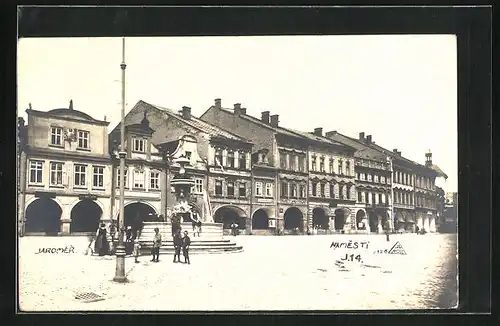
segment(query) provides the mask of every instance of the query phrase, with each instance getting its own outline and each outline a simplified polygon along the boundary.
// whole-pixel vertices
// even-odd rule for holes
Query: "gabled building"
[[[112,173],[108,147],[108,135],[107,130],[108,122],[95,119],[83,112],[74,109],[72,100],[68,107],[45,111],[40,111],[29,108],[26,112],[28,116],[28,125],[22,127],[24,139],[22,143],[19,166],[20,173],[19,210],[19,217],[21,234],[46,234],[56,235],[95,233],[100,222],[109,222],[111,217],[110,205]]]
[[[358,139],[349,137],[336,131],[330,131],[325,134],[326,137],[336,141],[350,146],[356,149],[354,162],[356,188],[357,190],[356,197],[355,214],[356,226],[358,231],[373,232],[381,232],[388,227],[388,223],[391,219],[392,202],[391,167],[386,155],[368,146],[367,143],[372,142],[372,136],[361,133]]]
[[[139,101],[125,117],[125,126],[139,123],[144,116],[148,116],[149,126],[152,130],[149,141],[159,149],[165,159],[164,164],[168,171],[165,184],[164,209],[167,219],[171,213],[166,209],[175,205],[175,197],[170,182],[174,174],[178,172],[179,167],[171,164],[172,160],[182,155],[190,159],[190,166],[186,166],[186,171],[195,181],[191,205],[196,214],[204,221],[212,221],[224,224],[224,228],[228,229],[233,221],[238,223],[241,232],[245,232],[250,224],[251,168],[251,155],[252,143],[222,128],[212,125],[193,116],[189,107],[184,107],[178,113],[170,109]]]

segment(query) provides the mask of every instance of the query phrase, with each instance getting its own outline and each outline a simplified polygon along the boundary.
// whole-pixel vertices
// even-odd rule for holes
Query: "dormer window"
[[[146,152],[146,141],[145,139],[135,138],[133,140],[133,151],[142,153]]]
[[[89,132],[87,131],[78,130],[77,132],[77,136],[78,148],[81,149],[89,149]]]
[[[191,154],[193,154],[189,151],[185,151],[185,156],[189,161],[191,158]]]
[[[51,127],[51,145],[61,146],[62,144],[62,128],[58,127]]]

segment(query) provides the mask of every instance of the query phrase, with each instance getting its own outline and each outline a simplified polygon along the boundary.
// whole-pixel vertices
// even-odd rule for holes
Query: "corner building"
[[[31,107],[27,110],[28,120],[27,126],[22,126],[22,144],[19,165],[19,228],[21,234],[60,235],[95,233],[100,222],[109,222],[111,217],[110,204],[112,175],[111,162],[108,150],[108,122],[95,119],[83,112],[74,109],[72,100],[68,107],[44,111],[33,110]]]

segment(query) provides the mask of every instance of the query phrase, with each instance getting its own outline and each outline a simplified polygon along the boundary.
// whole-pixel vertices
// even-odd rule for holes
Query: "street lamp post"
[[[119,153],[120,161],[120,198],[119,205],[120,203],[119,212],[119,240],[116,252],[116,268],[114,281],[122,283],[127,282],[127,279],[125,275],[125,255],[126,255],[124,243],[124,198],[125,166],[125,162],[126,152],[124,148],[125,138],[125,71],[126,67],[125,60],[125,37],[122,40],[122,62],[120,65],[122,72],[122,99],[121,122],[121,145]]]

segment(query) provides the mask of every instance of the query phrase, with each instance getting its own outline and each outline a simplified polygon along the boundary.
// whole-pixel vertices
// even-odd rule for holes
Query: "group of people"
[[[118,238],[118,228],[113,220],[107,227],[105,223],[101,223],[97,231],[95,236],[91,237],[88,249],[92,250],[92,254],[97,254],[100,256],[110,255],[114,255],[116,250],[115,246],[115,242]],[[125,246],[126,254],[129,255],[133,254],[134,247],[137,247],[138,241],[142,228],[140,225],[136,225],[132,226],[128,226],[125,232]]]
[[[176,229],[176,231],[173,235],[174,253],[174,257],[173,262],[175,263],[180,262],[180,253],[182,249],[184,259],[184,263],[190,264],[189,253],[189,248],[191,243],[191,239],[188,235],[188,231],[184,231],[183,236],[181,234],[181,229]],[[158,228],[154,228],[155,234],[153,239],[152,256],[153,256],[151,262],[159,262],[159,253],[162,243],[162,237],[160,233]],[[136,257],[136,263],[137,261],[137,255]]]

